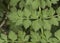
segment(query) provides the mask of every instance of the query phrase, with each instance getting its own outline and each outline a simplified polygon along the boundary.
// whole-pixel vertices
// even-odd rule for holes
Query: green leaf
[[[19,18],[18,14],[16,13],[18,12],[13,11],[15,12],[10,12],[8,16],[9,18],[12,22],[16,22]]]
[[[60,21],[60,16],[58,16],[58,21]]]
[[[51,7],[51,1],[50,0],[46,0],[46,3],[48,7]]]
[[[55,32],[55,36],[60,40],[60,29]]]
[[[31,15],[31,19],[38,19],[39,16],[38,12],[33,10]]]
[[[41,8],[39,7],[38,15],[41,16]]]
[[[44,9],[46,5],[46,4],[45,0],[42,0],[40,1],[41,7],[42,8]]]
[[[38,8],[40,4],[39,0],[35,0],[31,3],[32,5],[33,10],[34,9],[37,9]]]
[[[47,18],[52,18],[54,16],[55,12],[53,8],[51,6],[50,9],[47,9],[47,8],[43,10],[42,9],[42,14],[44,19],[46,18],[49,19]]]
[[[3,43],[4,41],[4,39],[3,41],[0,37],[0,43]]]
[[[26,5],[32,5],[30,4],[34,1],[32,0],[26,0]]]
[[[29,20],[25,20],[24,19],[23,24],[26,29],[31,25],[31,21]]]
[[[44,33],[46,37],[47,40],[51,37],[52,33],[48,30],[46,31],[44,31]]]
[[[5,40],[6,42],[7,40],[7,35],[3,34],[1,34],[1,38]]]
[[[43,11],[42,9],[42,14],[44,19],[48,17],[48,12],[47,14],[48,9],[44,9]]]
[[[17,13],[19,17],[23,17],[24,16],[24,12],[20,10],[18,10]]]
[[[48,14],[51,18],[55,13],[54,9],[51,7],[50,8],[47,13],[48,13]]]
[[[20,41],[24,41],[25,34],[26,33],[22,31],[18,31],[18,38],[19,36],[18,40]]]
[[[47,20],[44,20],[44,29],[51,30],[51,24],[49,22],[51,21]]]
[[[15,41],[17,39],[17,35],[14,33],[16,32],[10,31],[8,37],[10,39],[13,41]]]
[[[47,43],[47,41],[46,40],[42,38],[41,41],[41,43]]]
[[[56,11],[59,16],[60,14],[60,7],[58,7]]]
[[[56,18],[52,18],[50,21],[51,24],[58,26],[59,24],[58,23],[58,19]]]
[[[32,28],[36,31],[38,31],[40,29],[40,25],[38,21],[39,20],[36,20],[32,22]]]
[[[22,20],[21,18],[17,20],[15,25],[22,25],[23,23],[23,18]]]
[[[44,27],[44,24],[42,20],[40,19],[39,18],[38,23],[41,25],[39,25],[41,29],[43,25]]]
[[[21,0],[19,4],[19,9],[20,7],[22,11],[23,7],[25,7],[25,3],[24,0]]]
[[[60,43],[58,42],[60,41],[55,38],[49,38],[48,42],[53,43]]]
[[[60,0],[51,0],[51,1],[53,4],[57,4],[58,3],[56,2]]]
[[[10,5],[14,6],[18,5],[16,4],[21,0],[10,0]]]
[[[11,7],[11,12],[7,12],[10,14],[8,15],[7,15],[10,21],[11,19],[12,22],[16,22],[19,17],[17,11],[15,7],[13,7],[12,9]]]
[[[24,11],[24,16],[28,19],[31,14],[31,10],[30,12],[29,9],[25,8]]]
[[[41,36],[39,36],[39,34],[35,32],[32,32],[31,30],[31,41],[34,42],[39,42],[41,40]]]
[[[22,38],[23,37],[25,36],[25,32],[21,31],[18,31],[18,37]]]
[[[19,17],[18,19],[17,17],[16,25],[22,25],[23,21],[23,12],[19,10],[18,11],[18,15],[15,15]]]
[[[29,35],[27,35],[26,37],[25,35],[24,41],[28,41],[29,39]]]
[[[17,11],[16,7],[13,7],[9,10],[12,11],[8,13],[15,12]]]

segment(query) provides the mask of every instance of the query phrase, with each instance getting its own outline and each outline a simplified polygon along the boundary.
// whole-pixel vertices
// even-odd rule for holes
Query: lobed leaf
[[[8,35],[9,36],[7,37],[13,41],[15,41],[17,39],[17,35],[14,33],[16,32],[10,31]]]

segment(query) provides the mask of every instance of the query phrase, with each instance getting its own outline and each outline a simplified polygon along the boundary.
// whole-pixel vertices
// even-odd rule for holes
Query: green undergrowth
[[[0,8],[0,29],[1,27],[0,32],[0,43],[60,43],[60,7],[59,3],[60,5],[60,0],[8,0],[4,1],[6,0],[1,0],[0,3],[1,1]]]

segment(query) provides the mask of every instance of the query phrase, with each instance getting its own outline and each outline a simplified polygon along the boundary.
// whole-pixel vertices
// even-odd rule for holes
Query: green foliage
[[[4,3],[6,3],[4,4],[3,3],[3,1],[1,0],[0,3],[1,1],[0,6],[1,6],[0,9],[0,17],[1,15],[0,22],[3,18],[3,21],[5,17],[2,17],[6,15],[7,19],[8,17],[7,23],[4,24],[7,24],[6,27],[8,25],[10,27],[6,28],[10,30],[7,31],[7,34],[4,34],[4,33],[0,31],[1,35],[0,33],[0,43],[30,43],[28,42],[35,43],[41,43],[39,42],[44,43],[60,43],[60,37],[59,32],[60,34],[60,27],[58,31],[58,27],[56,31],[55,32],[55,28],[53,26],[54,30],[52,29],[52,25],[57,26],[59,26],[60,16],[60,7],[59,7],[55,9],[53,8],[56,6],[53,7],[54,4],[55,6],[59,0],[9,0],[11,1],[7,0],[4,2]],[[7,8],[6,7],[6,5],[4,5],[6,4],[8,5]],[[6,10],[5,9],[5,8],[8,9]],[[5,10],[6,12],[4,13]],[[5,25],[2,26],[4,27]]]
[[[37,20],[35,21],[33,21],[32,24],[32,28],[36,31],[38,31],[40,27],[39,21]]]
[[[8,36],[10,40],[11,39],[13,41],[15,41],[17,39],[17,35],[12,31],[10,31]]]
[[[59,29],[56,33],[55,31],[55,35],[60,41],[60,33],[59,35],[60,31]]]

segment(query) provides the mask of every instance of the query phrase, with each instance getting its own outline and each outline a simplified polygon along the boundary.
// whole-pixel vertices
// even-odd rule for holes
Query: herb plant
[[[1,0],[0,3],[0,43],[30,43],[28,42],[33,43],[60,43],[60,34],[59,36],[60,30],[60,26],[59,28],[60,24],[59,25],[60,21],[60,4],[59,6],[60,2],[59,4],[60,0]]]

